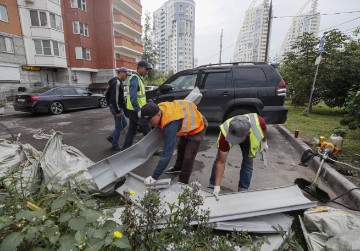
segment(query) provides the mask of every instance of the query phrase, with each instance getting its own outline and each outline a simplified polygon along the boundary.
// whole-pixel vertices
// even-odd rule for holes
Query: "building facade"
[[[320,24],[320,14],[317,10],[317,0],[312,0],[310,10],[306,11],[304,10],[309,4],[311,2],[307,2],[298,12],[294,18],[293,16],[292,22],[285,37],[280,50],[279,57],[280,61],[287,52],[293,51],[292,47],[297,41],[300,36],[305,32],[312,33],[316,36],[318,35]]]
[[[237,41],[234,53],[233,60],[235,62],[261,62],[265,61],[266,45],[267,41],[268,23],[270,7],[269,6],[269,0],[263,0],[259,5],[255,6],[256,0],[252,2],[250,7],[245,14],[245,18],[240,30]]]
[[[22,81],[26,80],[27,73],[26,70],[22,70],[22,66],[26,64],[26,60],[21,28],[19,14],[17,5],[16,1],[10,1],[0,0],[0,92],[3,91],[19,87]]]
[[[195,27],[195,4],[194,0],[169,0],[162,6],[153,13],[153,28],[155,41],[159,49],[159,59],[157,68],[165,73],[167,73],[171,71],[176,72],[194,67],[194,49]]]
[[[141,42],[142,28],[141,22],[142,8],[140,0],[24,0],[10,1],[0,0],[0,71],[7,71],[10,66],[17,72],[10,80],[11,89],[15,89],[14,82],[29,89],[39,86],[63,84],[102,90],[106,88],[107,83],[115,74],[114,69],[118,67],[126,67],[132,70],[136,70],[137,62],[141,60],[143,49]],[[0,76],[0,84],[4,80]]]

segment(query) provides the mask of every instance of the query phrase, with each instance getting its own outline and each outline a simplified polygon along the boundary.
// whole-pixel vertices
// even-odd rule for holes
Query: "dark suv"
[[[179,72],[175,74],[157,89],[146,93],[147,97],[157,103],[185,98],[193,88],[198,87],[203,95],[201,102],[198,105],[199,110],[207,119],[211,126],[217,126],[228,118],[238,115],[254,112],[262,116],[265,120],[267,124],[280,124],[286,121],[288,111],[284,104],[286,93],[286,84],[274,66],[266,63],[256,62],[237,62],[239,63],[215,64],[202,66],[192,69]]]

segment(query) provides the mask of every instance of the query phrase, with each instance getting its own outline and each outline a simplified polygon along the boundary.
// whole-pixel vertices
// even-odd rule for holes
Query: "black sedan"
[[[36,113],[49,113],[55,115],[61,114],[65,111],[86,108],[95,107],[99,107],[103,108],[107,106],[106,100],[104,95],[100,94],[94,94],[82,88],[74,87],[70,87],[62,87],[48,88],[46,87],[34,90],[30,93],[25,93],[17,94],[13,106],[16,112],[17,111]]]

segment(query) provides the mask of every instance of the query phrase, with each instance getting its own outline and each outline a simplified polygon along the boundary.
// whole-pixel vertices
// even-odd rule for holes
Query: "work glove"
[[[156,183],[156,180],[151,177],[153,176],[151,176],[147,177],[144,181],[144,184],[147,185],[151,185]]]
[[[261,141],[260,146],[260,153],[261,153],[268,150],[268,148],[267,141],[264,141],[266,142]]]
[[[220,186],[214,186],[214,188],[213,193],[217,201],[220,199]]]
[[[140,109],[137,113],[139,120],[141,117],[141,111]]]

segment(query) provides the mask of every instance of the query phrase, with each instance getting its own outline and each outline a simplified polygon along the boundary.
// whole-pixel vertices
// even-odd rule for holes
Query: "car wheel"
[[[99,101],[99,107],[104,108],[107,106],[107,103],[105,98],[100,98]]]
[[[240,115],[251,113],[252,113],[252,112],[246,109],[237,109],[231,112],[227,115],[226,120],[233,117]]]
[[[57,101],[56,101],[52,103],[49,108],[49,112],[54,115],[58,115],[62,113],[64,110],[64,108],[61,102]]]

